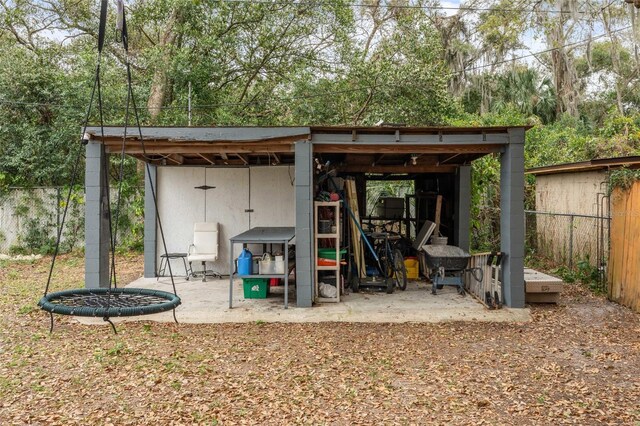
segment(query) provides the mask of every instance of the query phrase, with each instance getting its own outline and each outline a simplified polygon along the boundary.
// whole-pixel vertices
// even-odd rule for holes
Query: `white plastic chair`
[[[192,267],[192,262],[202,262],[203,283],[206,281],[207,272],[205,262],[215,262],[218,258],[218,222],[200,222],[194,224],[194,232],[193,243],[189,247],[187,260],[192,271],[192,276],[196,276]]]

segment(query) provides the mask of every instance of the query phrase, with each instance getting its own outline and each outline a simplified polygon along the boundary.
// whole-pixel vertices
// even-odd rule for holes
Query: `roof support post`
[[[90,140],[86,146],[85,177],[85,288],[109,288],[109,253],[110,249],[108,198],[107,193],[108,173],[105,166],[109,160],[102,143]]]
[[[525,304],[524,271],[524,154],[525,128],[513,128],[508,130],[510,141],[500,159],[501,166],[500,171],[500,200],[501,214],[500,219],[501,251],[506,254],[502,266],[502,276],[503,296],[505,304],[513,308],[523,308]]]
[[[153,183],[153,188],[158,188],[157,183],[157,166],[149,164],[149,172],[145,174],[144,211],[144,278],[151,278],[156,277],[157,247],[157,221],[156,206],[154,202],[153,195],[151,188],[151,183]]]
[[[296,237],[296,290],[298,307],[311,307],[313,302],[314,268],[315,264],[312,260],[314,255],[313,232],[313,168],[312,164],[313,158],[313,147],[312,142],[305,140],[295,142],[295,173]]]
[[[454,221],[454,244],[466,251],[469,251],[470,243],[469,237],[470,229],[471,192],[471,166],[466,165],[458,167],[455,178]]]

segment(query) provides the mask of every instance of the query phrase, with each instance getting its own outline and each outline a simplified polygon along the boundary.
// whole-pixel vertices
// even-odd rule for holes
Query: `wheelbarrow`
[[[448,245],[423,245],[422,248],[425,254],[426,263],[431,271],[430,278],[432,282],[432,294],[437,295],[437,289],[442,289],[445,285],[456,286],[459,294],[464,296],[465,294],[463,275],[466,271],[472,273],[475,279],[482,281],[482,268],[467,268],[468,263],[471,255],[459,247]]]

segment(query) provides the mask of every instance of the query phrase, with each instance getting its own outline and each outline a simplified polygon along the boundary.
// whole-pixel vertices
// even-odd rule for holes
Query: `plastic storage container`
[[[407,279],[418,279],[419,277],[419,263],[417,257],[406,257],[404,261],[407,274]]]
[[[243,281],[244,299],[263,299],[267,297],[269,285],[268,287],[268,279],[259,278],[244,278]]]
[[[318,251],[318,257],[326,259],[330,259],[335,260],[336,258],[336,249],[334,248],[319,248]],[[341,249],[343,250],[339,250],[340,257],[342,258],[343,255],[346,254],[346,249]]]

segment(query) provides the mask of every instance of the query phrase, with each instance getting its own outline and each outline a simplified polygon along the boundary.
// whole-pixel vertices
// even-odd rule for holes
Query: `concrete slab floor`
[[[204,283],[199,279],[187,281],[179,276],[175,281],[178,294],[183,302],[176,310],[177,321],[184,323],[241,323],[261,321],[268,322],[353,322],[386,323],[419,322],[431,323],[453,321],[520,322],[530,321],[530,309],[511,309],[489,310],[471,295],[459,296],[454,287],[446,287],[433,296],[430,292],[430,286],[423,282],[410,282],[406,291],[397,290],[392,294],[369,291],[344,295],[339,303],[323,303],[310,308],[298,308],[295,304],[295,290],[290,288],[288,310],[283,308],[283,287],[275,287],[267,299],[244,299],[241,279],[234,280],[234,291],[233,310],[228,308],[229,279],[211,279]],[[173,292],[170,279],[166,277],[158,279],[141,278],[131,283],[126,287],[146,288]],[[148,320],[162,322],[173,322],[172,311],[143,317],[113,318],[114,322]],[[82,323],[103,324],[102,319],[78,318]]]

